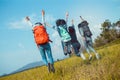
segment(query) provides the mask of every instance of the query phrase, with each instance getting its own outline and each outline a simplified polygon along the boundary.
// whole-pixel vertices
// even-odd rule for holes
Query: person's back
[[[26,17],[26,20],[31,24],[32,24],[33,28],[32,32],[33,31],[35,41],[40,52],[42,59],[44,63],[48,68],[49,73],[50,72],[52,72],[50,71],[55,72],[54,65],[53,57],[52,54],[51,47],[49,43],[51,40],[50,40],[46,30],[46,28],[44,22],[45,24],[44,14],[45,14],[43,10],[42,12],[42,16],[43,24],[39,22],[38,22],[33,25],[31,22],[29,18],[30,17]],[[47,59],[48,56],[48,61]]]
[[[35,41],[37,45],[42,44],[48,43],[49,41],[49,37],[47,32],[46,31],[45,27],[39,22],[38,22],[36,23],[35,24],[35,25],[33,29],[34,37]]]
[[[79,32],[83,39],[84,45],[86,49],[87,53],[88,51],[89,56],[89,60],[93,59],[92,58],[92,56],[90,52],[91,51],[95,53],[97,59],[99,59],[99,57],[98,53],[94,50],[92,40],[92,33],[89,28],[88,24],[89,23],[85,20],[80,16],[80,17],[82,21],[82,22],[78,24],[78,28]]]
[[[92,35],[92,33],[89,28],[88,23],[87,21],[85,21],[81,22],[79,25],[78,23],[78,28],[82,30],[83,33],[81,33],[82,36],[87,37],[91,37]]]
[[[70,47],[71,42],[71,38],[69,33],[68,33],[66,21],[63,19],[60,19],[56,20],[56,22],[57,30],[61,38],[61,41],[63,49],[65,55],[69,54],[70,56],[71,52],[71,45]]]
[[[75,31],[74,26],[69,26],[68,30],[71,37],[71,44],[73,42],[77,42],[78,40],[77,41],[76,30]]]
[[[71,44],[70,46],[71,42],[71,38],[69,33],[68,32],[67,28],[67,24],[65,20],[63,19],[57,19],[56,22],[56,26],[53,26],[47,23],[47,27],[48,26],[54,29],[55,31],[56,29],[61,39],[62,48],[63,48],[64,55],[71,54]]]
[[[66,42],[71,40],[71,38],[68,32],[66,23],[64,19],[59,19],[56,21],[57,29],[57,30],[62,40],[62,41]]]

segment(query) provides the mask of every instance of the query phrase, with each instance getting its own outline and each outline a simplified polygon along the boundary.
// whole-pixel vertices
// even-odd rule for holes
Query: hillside
[[[14,71],[11,73],[10,74],[12,74],[23,71],[29,69],[44,65],[44,63],[42,61],[37,61],[37,62],[30,63],[20,68],[18,70]],[[9,75],[9,74],[8,75]]]
[[[120,39],[119,39],[115,41],[102,47],[97,49],[97,50],[100,54],[101,55],[101,59],[100,60],[96,60],[95,57],[90,61],[90,64],[87,63],[88,61],[87,62],[82,60],[81,58],[74,56],[71,57],[61,61],[59,61],[55,63],[56,73],[48,73],[47,68],[44,66],[35,68],[21,72],[11,75],[3,77],[0,77],[0,80],[120,80]],[[87,57],[88,59],[88,54],[85,54]]]

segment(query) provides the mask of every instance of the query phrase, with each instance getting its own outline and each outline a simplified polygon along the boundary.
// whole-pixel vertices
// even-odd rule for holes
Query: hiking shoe
[[[89,61],[93,60],[92,59],[92,55],[89,56]]]
[[[69,54],[69,57],[73,56],[71,55],[73,54]]]
[[[79,53],[77,53],[76,56],[81,57]]]
[[[81,58],[84,60],[86,60],[86,59],[83,53],[80,53]]]
[[[65,57],[67,54],[68,53],[64,53]]]
[[[53,64],[51,64],[51,70],[54,74],[55,73],[55,69]]]
[[[50,63],[48,63],[48,72],[50,73],[51,72]]]
[[[72,56],[72,52],[70,52],[72,51],[68,52],[70,58]]]
[[[99,61],[100,57],[100,56],[97,52],[96,54],[96,57]]]
[[[67,53],[69,54],[73,53],[71,52],[71,51]]]

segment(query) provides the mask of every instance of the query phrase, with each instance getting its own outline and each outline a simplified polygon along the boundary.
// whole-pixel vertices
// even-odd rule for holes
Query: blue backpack
[[[66,25],[62,25],[64,26],[59,26],[58,28],[58,32],[63,42],[67,42],[71,40],[70,34],[68,32],[66,28],[65,30]]]

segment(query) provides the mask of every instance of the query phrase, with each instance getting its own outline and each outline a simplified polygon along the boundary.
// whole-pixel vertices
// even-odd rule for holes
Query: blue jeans
[[[77,56],[80,56],[79,52],[81,52],[79,50],[81,46],[79,42],[77,41],[75,42],[71,42],[73,48],[75,52],[76,57]]]
[[[47,44],[38,45],[39,50],[43,61],[45,64],[46,65],[48,65],[48,63],[53,64],[54,64],[53,58],[50,45],[49,43],[45,43]],[[48,56],[48,61],[47,59]]]
[[[71,54],[71,41],[65,42],[61,41],[63,50],[65,55],[67,54]]]
[[[93,47],[93,45],[92,38],[90,37],[86,37],[86,40],[84,41],[85,47],[87,52],[90,53],[90,51],[94,52],[95,54],[96,52]]]

